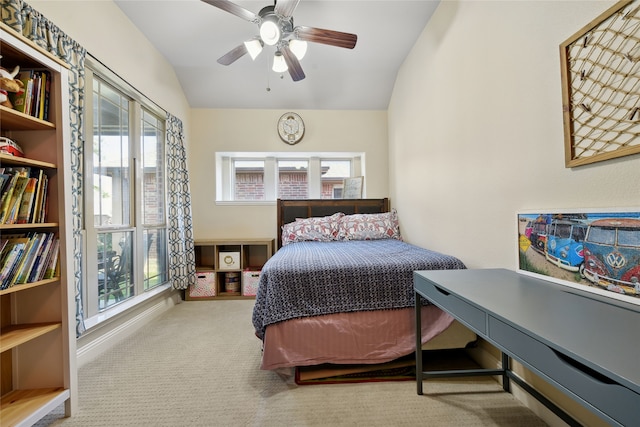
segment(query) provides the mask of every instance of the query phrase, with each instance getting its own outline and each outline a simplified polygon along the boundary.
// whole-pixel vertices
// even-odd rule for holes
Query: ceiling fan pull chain
[[[266,91],[269,92],[271,91],[270,84],[270,77],[269,79],[270,71],[269,62],[268,60],[266,61],[267,67],[267,84]]]

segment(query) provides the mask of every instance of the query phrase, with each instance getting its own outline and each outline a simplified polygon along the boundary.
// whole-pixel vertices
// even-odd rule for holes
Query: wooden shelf
[[[53,283],[59,282],[60,278],[55,276],[54,278],[28,283],[15,285],[6,289],[0,291],[0,295],[3,295],[18,292],[37,287],[47,285]]]
[[[2,118],[2,124],[3,130],[51,130],[56,128],[55,124],[37,118],[7,107],[0,105],[0,114]]]
[[[18,157],[1,153],[0,154],[0,163],[7,165],[7,164],[21,166],[27,166],[38,167],[42,168],[55,169],[56,165],[52,163],[40,161],[28,158]],[[2,123],[4,127],[4,118],[6,117],[2,117]],[[6,108],[1,106],[0,107]]]
[[[2,328],[0,334],[0,353],[18,346],[61,327],[61,322],[51,322],[49,323],[26,324],[12,325]]]
[[[21,230],[25,229],[44,228],[56,228],[60,225],[57,223],[29,223],[25,224],[0,224],[0,231],[5,230]]]
[[[207,284],[208,291],[199,285],[186,290],[186,300],[220,300],[243,299],[255,299],[255,295],[247,292],[244,272],[259,270],[272,255],[275,247],[275,240],[271,238],[250,238],[248,239],[204,239],[195,241],[196,271],[200,277],[205,273],[210,273],[209,278],[213,281]],[[239,256],[237,268],[223,268],[221,256],[227,253],[235,253]],[[240,291],[226,292],[225,280],[228,273],[236,273]]]
[[[69,390],[59,387],[51,388],[16,390],[6,394],[1,397],[0,410],[0,418],[3,426],[14,426],[25,422],[31,418],[37,418],[37,414],[42,412],[46,414],[69,398]]]
[[[50,72],[48,122],[0,105],[0,134],[17,142],[24,151],[25,157],[18,157],[0,153],[0,163],[4,166],[29,167],[31,171],[42,170],[48,177],[46,223],[0,224],[0,234],[28,234],[35,231],[50,233],[61,242],[58,260],[57,277],[13,286],[0,291],[0,356],[1,369],[0,394],[1,398],[0,421],[1,426],[29,426],[36,423],[49,412],[64,403],[66,416],[71,416],[77,404],[77,377],[73,271],[74,267],[70,249],[73,245],[71,205],[71,139],[69,111],[69,78],[68,65],[0,22],[0,43],[2,47],[2,65],[10,69],[18,65],[22,69],[46,69]]]

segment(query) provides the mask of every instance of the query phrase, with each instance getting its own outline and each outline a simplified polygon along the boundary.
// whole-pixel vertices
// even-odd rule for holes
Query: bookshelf
[[[271,238],[257,238],[236,240],[231,239],[211,240],[196,240],[194,244],[196,264],[196,271],[199,283],[186,291],[186,300],[199,300],[250,299],[255,298],[255,293],[248,291],[253,285],[260,270],[272,255],[275,247],[275,240]],[[203,284],[199,281],[206,281],[205,286],[209,291],[202,289]],[[228,280],[233,276],[233,281]]]
[[[73,277],[71,207],[71,181],[68,72],[66,65],[5,25],[0,23],[0,44],[3,66],[9,70],[18,65],[23,69],[47,70],[50,81],[48,116],[46,120],[0,105],[0,135],[17,142],[24,152],[24,158],[0,153],[0,168],[12,171],[22,169],[30,176],[47,183],[39,219],[35,212],[35,204],[29,207],[26,217],[0,223],[0,236],[4,239],[11,235],[48,236],[37,247],[32,263],[25,270],[22,283],[7,281],[0,291],[0,340],[1,400],[0,419],[3,426],[27,426],[35,423],[52,410],[64,403],[66,416],[71,416],[77,404],[77,387],[75,325],[75,309]],[[48,253],[57,254],[57,260],[48,262],[53,268],[48,275],[38,273],[38,267],[44,268]],[[58,251],[45,242],[58,240]]]

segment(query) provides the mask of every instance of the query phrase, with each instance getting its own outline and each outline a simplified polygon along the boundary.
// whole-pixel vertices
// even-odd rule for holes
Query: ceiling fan
[[[247,53],[254,59],[261,51],[265,44],[277,47],[274,55],[273,70],[277,72],[288,71],[294,81],[300,81],[306,77],[299,62],[306,52],[306,42],[311,42],[351,49],[355,47],[358,35],[331,30],[302,26],[294,26],[292,15],[300,0],[274,0],[274,6],[267,6],[263,8],[256,14],[228,0],[201,0],[204,2],[258,25],[260,35],[246,41],[219,58],[217,62],[223,65],[231,64]]]

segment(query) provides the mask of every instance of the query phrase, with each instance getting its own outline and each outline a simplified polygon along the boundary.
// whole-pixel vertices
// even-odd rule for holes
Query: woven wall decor
[[[625,0],[618,2],[560,45],[562,77],[565,153],[565,167],[573,167],[633,154],[640,153],[640,0]]]

